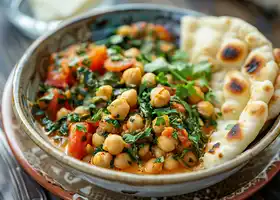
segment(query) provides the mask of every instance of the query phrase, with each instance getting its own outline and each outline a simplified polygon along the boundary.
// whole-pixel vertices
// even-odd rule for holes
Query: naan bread
[[[272,44],[253,26],[240,19],[229,17],[198,17],[187,16],[182,18],[181,27],[181,49],[189,53],[191,63],[198,63],[206,60],[212,64],[212,69],[213,75],[210,83],[216,97],[214,103],[215,107],[221,110],[222,114],[222,118],[218,119],[218,123],[217,130],[210,136],[203,159],[204,167],[209,168],[225,162],[237,156],[244,151],[249,144],[254,140],[267,120],[275,117],[280,111],[280,76],[278,73],[278,66],[275,60],[280,61],[280,50],[275,50],[273,55]],[[278,53],[278,57],[274,56]]]

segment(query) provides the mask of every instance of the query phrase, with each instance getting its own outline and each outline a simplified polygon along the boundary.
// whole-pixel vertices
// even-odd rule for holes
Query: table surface
[[[244,0],[236,0],[232,1],[228,0],[187,0],[183,1],[179,0],[161,0],[137,1],[121,0],[116,3],[132,3],[146,2],[164,4],[192,9],[211,15],[221,16],[222,15],[227,15],[239,17],[244,19],[257,27],[273,42],[274,46],[280,46],[280,37],[277,35],[280,34],[280,18],[275,10],[268,10]],[[32,40],[24,36],[12,25],[7,20],[1,11],[0,13],[0,97],[3,90],[4,84],[13,67],[28,47],[32,42]],[[267,199],[272,200],[280,199],[280,173],[277,176],[273,178],[271,182],[249,199]],[[55,199],[57,198],[45,191],[48,199]],[[6,199],[1,193],[3,188],[0,187],[0,200]],[[0,160],[0,165],[2,164],[2,160]],[[1,180],[0,185],[1,186]]]

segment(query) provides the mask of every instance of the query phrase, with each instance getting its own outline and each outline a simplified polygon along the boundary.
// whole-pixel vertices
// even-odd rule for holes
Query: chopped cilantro
[[[87,132],[87,130],[85,126],[81,124],[77,124],[76,127],[77,130],[83,132]]]
[[[108,123],[112,124],[114,127],[119,128],[120,126],[120,124],[118,120],[110,118],[111,117],[105,117],[105,119],[104,120]]]
[[[155,163],[163,163],[165,159],[164,158],[163,156],[156,158],[154,162]]]
[[[48,101],[46,102],[51,101],[54,97],[54,95],[52,91],[48,91],[50,92],[48,94],[43,96],[44,97],[39,98],[38,102],[39,101]]]
[[[156,126],[165,125],[166,123],[164,117],[160,116],[162,117],[157,117],[156,120],[155,126],[156,124]]]
[[[79,122],[80,120],[79,114],[75,113],[71,113],[67,115],[67,120],[70,122]]]

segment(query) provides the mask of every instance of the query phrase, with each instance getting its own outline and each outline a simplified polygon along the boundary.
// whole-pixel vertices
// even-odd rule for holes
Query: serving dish
[[[121,198],[126,200],[135,199],[135,197],[119,194],[105,190],[96,186],[89,182],[79,178],[71,169],[65,168],[52,157],[47,155],[47,153],[38,147],[28,136],[25,132],[21,131],[19,124],[13,112],[11,103],[12,101],[12,74],[11,74],[6,84],[4,94],[3,94],[1,115],[0,115],[8,142],[17,160],[28,174],[50,192],[59,197],[68,200],[81,198],[98,200],[117,199]],[[240,200],[247,198],[271,180],[280,170],[280,151],[278,147],[280,143],[280,138],[278,138],[272,143],[266,149],[259,154],[260,159],[257,157],[254,158],[240,170],[236,173],[228,178],[212,186],[189,194],[173,197],[173,200],[181,199],[185,200],[206,199],[220,199],[227,200],[231,199]]]
[[[280,124],[278,118],[272,127],[262,139],[257,142],[236,158],[217,167],[190,173],[166,175],[152,175],[144,176],[118,172],[100,168],[83,163],[68,156],[51,145],[48,140],[45,134],[35,122],[31,115],[29,101],[35,99],[37,89],[40,78],[45,72],[47,66],[50,53],[57,51],[71,44],[87,41],[88,39],[97,40],[105,38],[115,27],[124,24],[140,21],[147,21],[164,25],[170,29],[170,31],[178,37],[180,28],[180,18],[185,15],[193,15],[198,16],[201,14],[191,11],[181,9],[165,7],[159,8],[155,5],[132,5],[122,5],[109,9],[96,11],[67,22],[58,29],[38,39],[27,51],[19,62],[16,68],[13,83],[13,108],[22,128],[39,147],[58,160],[63,165],[72,167],[79,176],[88,181],[101,187],[115,191],[141,196],[166,196],[182,194],[190,192],[204,188],[214,184],[226,178],[237,171],[243,166],[252,158],[259,153],[273,141],[279,133]]]

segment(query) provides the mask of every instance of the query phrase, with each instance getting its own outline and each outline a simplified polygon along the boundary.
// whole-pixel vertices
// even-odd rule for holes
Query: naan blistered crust
[[[275,117],[280,111],[280,79],[280,74],[275,82],[276,77],[278,73],[278,66],[275,60],[280,61],[280,49],[274,51],[273,55],[272,45],[255,27],[240,19],[229,17],[197,17],[187,16],[182,19],[181,40],[181,49],[189,53],[191,63],[197,63],[206,60],[212,64],[212,69],[213,75],[210,83],[216,97],[214,105],[222,111],[223,117],[217,121],[218,124],[217,129],[211,136],[207,145],[203,159],[205,168],[209,168],[215,166],[235,157],[245,150],[248,145],[254,140],[263,126],[266,120]],[[227,125],[234,122],[234,126],[230,130],[226,130]],[[275,89],[273,84],[275,83]]]

